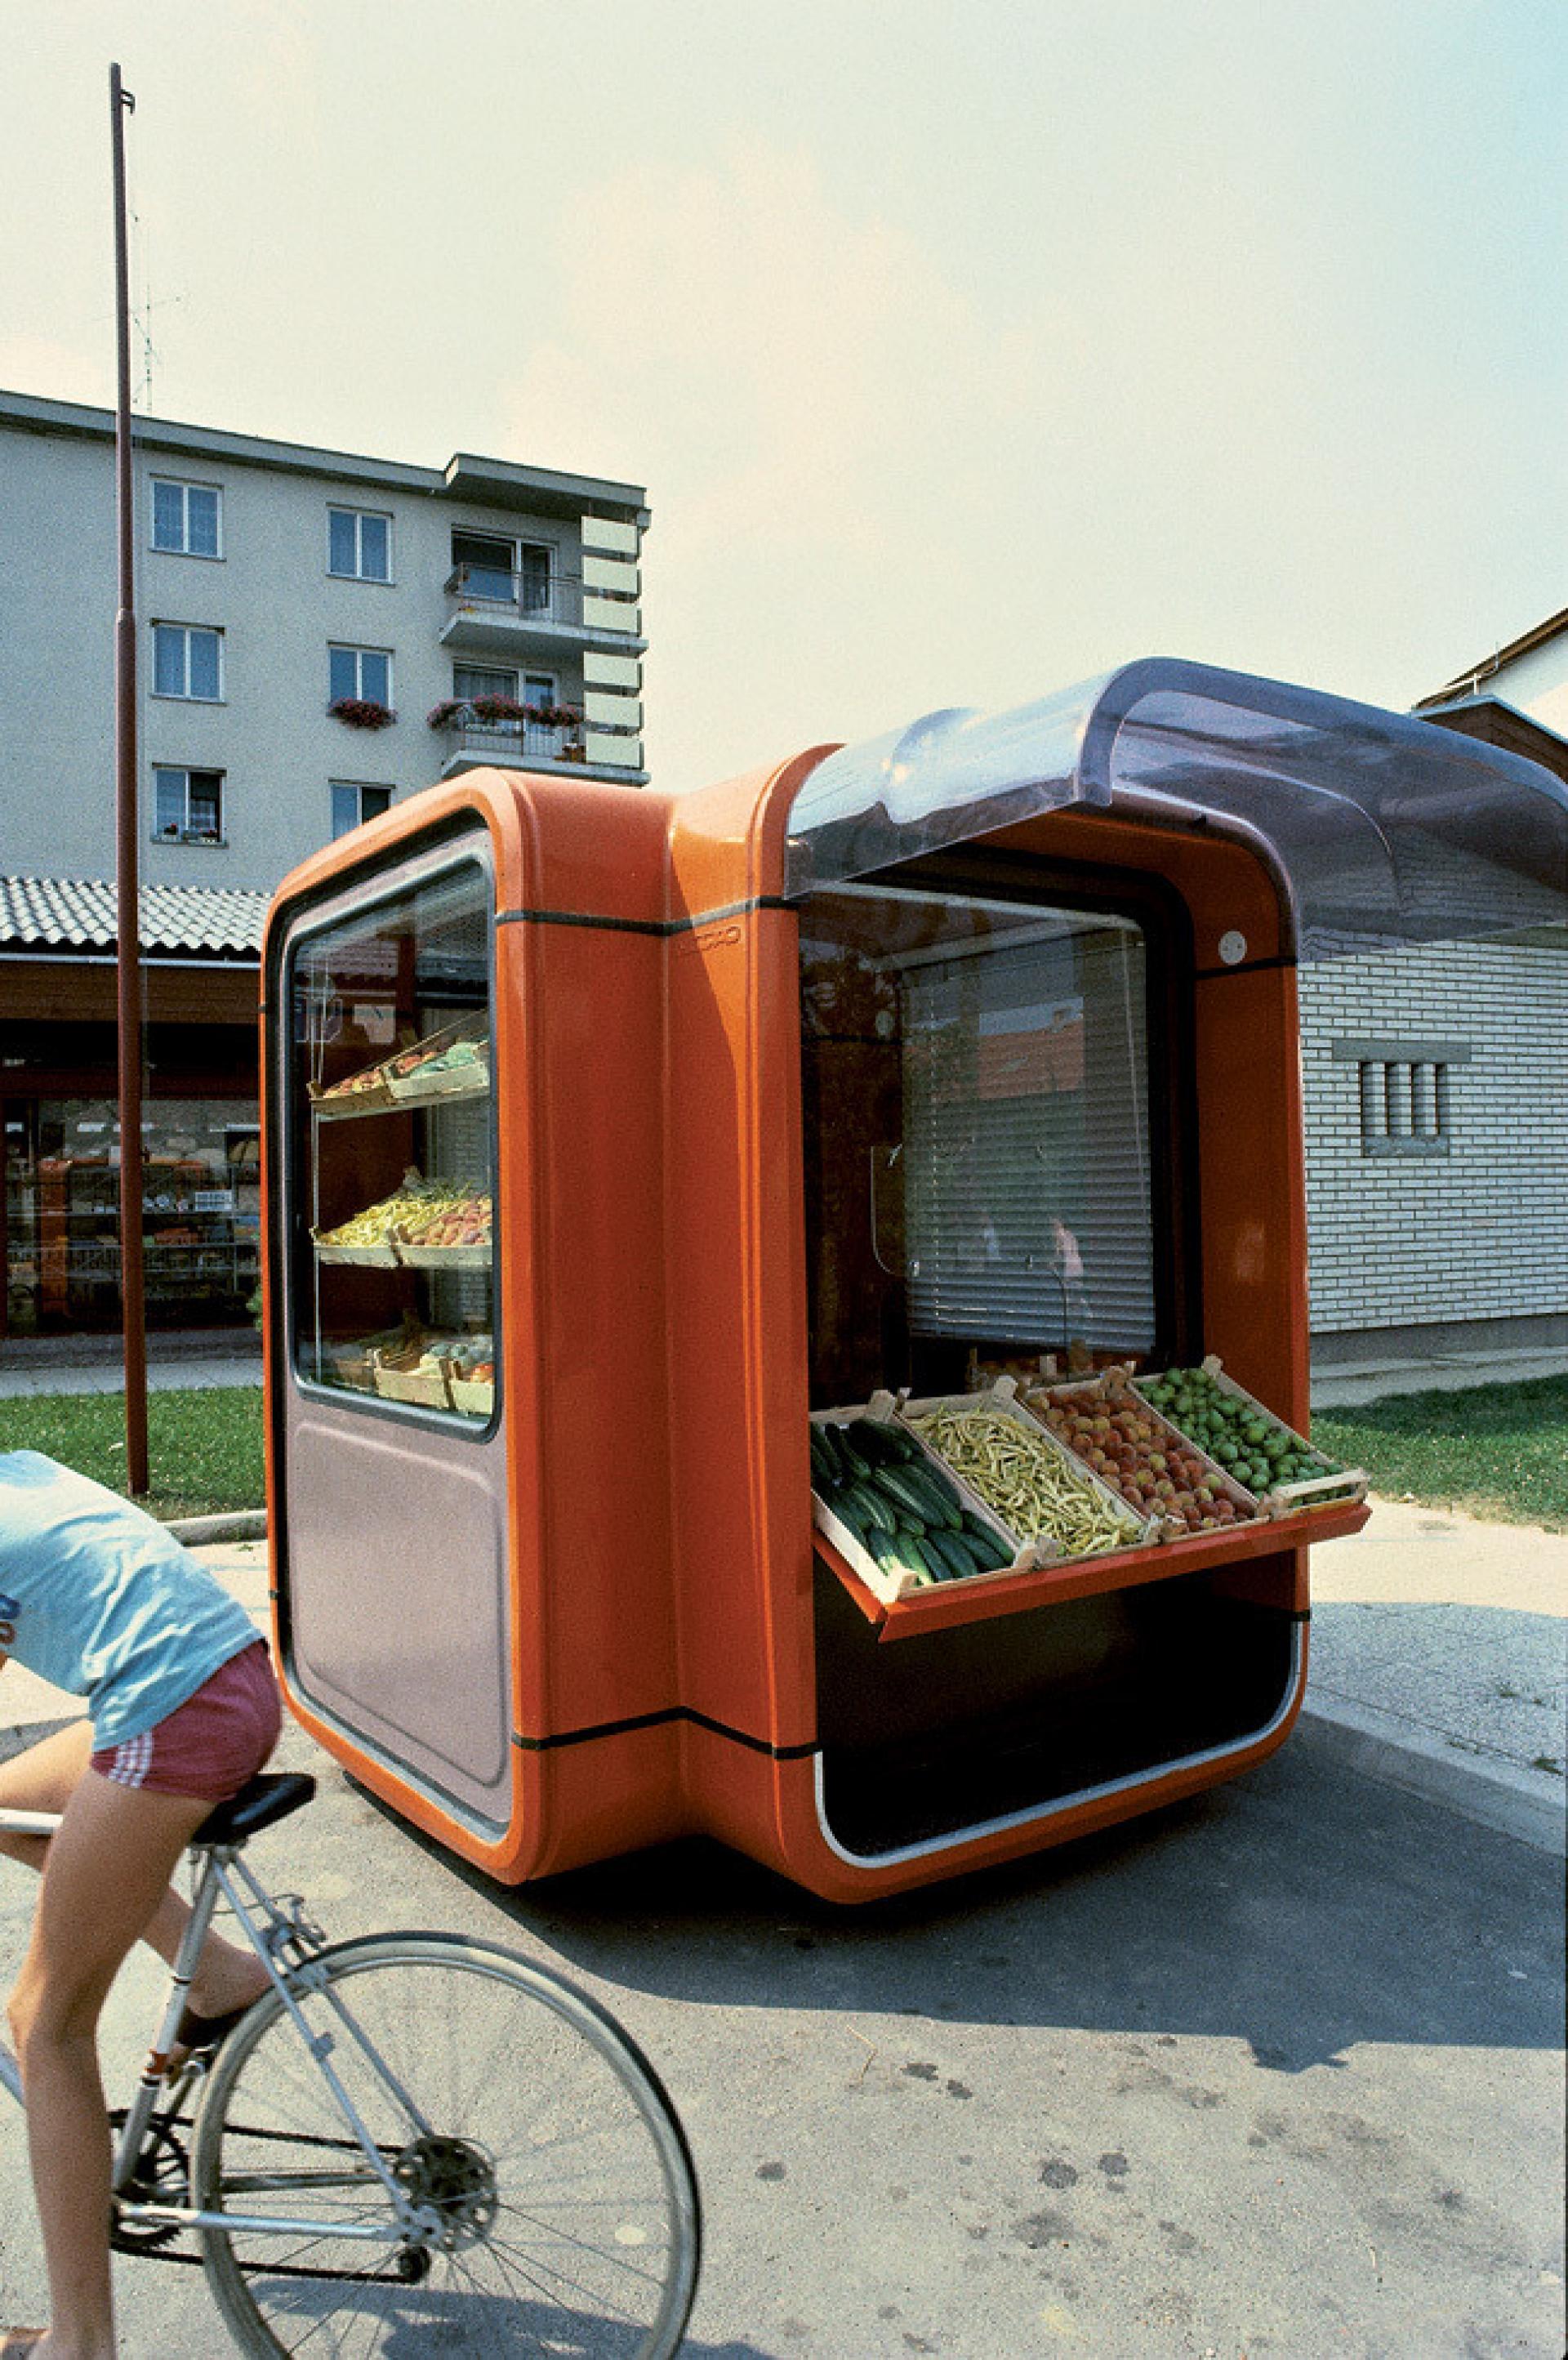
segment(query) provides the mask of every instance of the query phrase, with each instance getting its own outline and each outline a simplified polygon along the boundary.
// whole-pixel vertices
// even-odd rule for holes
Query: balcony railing
[[[513,619],[580,628],[583,621],[583,585],[581,577],[557,573],[516,572],[470,562],[455,565],[444,585],[447,594],[464,606],[493,612],[498,619]]]
[[[472,705],[463,701],[441,714],[437,725],[453,751],[487,753],[494,757],[556,761],[578,761],[583,759],[584,734],[582,721],[554,726],[527,719],[485,717],[475,713]]]
[[[455,565],[444,583],[445,591],[465,623],[488,622],[527,631],[529,628],[615,632],[635,640],[640,630],[640,611],[636,597],[584,580],[582,575],[528,568],[519,571],[466,562]]]

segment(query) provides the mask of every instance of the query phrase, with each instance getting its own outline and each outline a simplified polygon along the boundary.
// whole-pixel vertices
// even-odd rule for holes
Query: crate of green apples
[[[1261,1502],[1266,1513],[1279,1515],[1305,1508],[1363,1499],[1369,1480],[1364,1470],[1347,1468],[1314,1448],[1225,1373],[1217,1356],[1209,1355],[1199,1368],[1171,1370],[1136,1380],[1133,1390],[1219,1464],[1232,1480]]]

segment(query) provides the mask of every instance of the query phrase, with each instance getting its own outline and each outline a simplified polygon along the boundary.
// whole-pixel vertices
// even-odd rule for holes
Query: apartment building
[[[311,850],[440,780],[479,763],[643,785],[640,542],[649,519],[642,487],[459,452],[441,468],[391,462],[160,420],[137,419],[135,430],[141,869],[146,962],[149,1316],[174,1323],[241,1316],[255,1273],[256,961],[265,902],[280,878]],[[114,620],[116,595],[114,413],[16,393],[0,393],[0,1161],[1,1329],[110,1325],[118,1317],[111,1172],[119,1161],[114,1100]]]

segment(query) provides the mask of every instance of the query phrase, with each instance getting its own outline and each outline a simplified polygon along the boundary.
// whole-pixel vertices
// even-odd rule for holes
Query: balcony
[[[640,743],[633,735],[619,740],[593,731],[593,760],[589,759],[589,734],[581,719],[553,725],[528,718],[496,718],[476,712],[473,704],[459,702],[437,707],[431,722],[447,745],[441,772],[443,780],[475,767],[499,767],[547,772],[558,770],[598,781],[637,785],[646,783],[647,775],[640,768]],[[606,760],[605,748],[625,747],[626,761]]]
[[[465,562],[455,566],[443,585],[452,610],[440,635],[441,643],[456,652],[506,658],[544,654],[566,646],[604,648],[639,653],[646,644],[640,635],[640,609],[635,598],[617,595],[582,576],[529,569],[519,571]]]

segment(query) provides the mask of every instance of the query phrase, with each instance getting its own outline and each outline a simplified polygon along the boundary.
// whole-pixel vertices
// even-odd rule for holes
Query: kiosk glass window
[[[490,915],[493,897],[488,872],[478,859],[466,858],[295,940],[289,964],[293,1048],[291,1109],[292,1354],[300,1379],[357,1393],[392,1415],[432,1414],[486,1422],[495,1407]]]
[[[1127,916],[953,893],[850,885],[815,894],[802,907],[803,1085],[814,1404],[863,1401],[880,1385],[949,1392],[972,1382],[975,1367],[1054,1352],[1081,1365],[1149,1354],[1156,1341],[1157,1306],[1148,1008],[1149,956],[1143,930]]]

